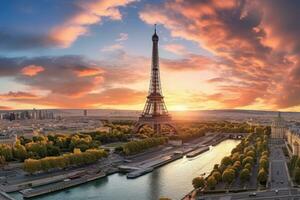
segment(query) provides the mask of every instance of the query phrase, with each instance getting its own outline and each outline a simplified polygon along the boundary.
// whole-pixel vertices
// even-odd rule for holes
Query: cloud
[[[145,97],[147,93],[145,92],[137,91],[127,88],[113,88],[107,89],[102,91],[102,92],[87,94],[83,96],[77,97],[72,97],[64,95],[58,94],[50,94],[44,97],[32,99],[23,98],[25,99],[17,98],[19,99],[14,99],[11,101],[18,102],[24,104],[32,104],[36,105],[49,106],[59,108],[94,108],[114,106],[123,106],[134,105],[139,104],[144,102]]]
[[[109,45],[111,46],[106,46],[101,49],[102,52],[109,52],[123,49],[125,47],[121,44],[117,43],[118,44]]]
[[[23,50],[30,49],[43,48],[52,47],[58,45],[57,41],[50,38],[46,35],[42,34],[38,34],[34,33],[35,34],[17,32],[16,30],[12,30],[8,28],[7,29],[9,30],[4,30],[4,27],[0,32],[0,50],[6,50],[10,51],[17,50]]]
[[[24,67],[21,72],[22,72],[23,75],[32,76],[34,76],[45,70],[42,66],[33,65],[29,65],[25,67]]]
[[[120,33],[118,38],[115,40],[118,42],[124,41],[128,40],[128,34],[126,33]]]
[[[26,92],[19,91],[15,92],[9,91],[11,92],[6,93],[2,93],[2,95],[0,92],[0,99],[7,99],[11,100],[16,99],[32,99],[37,98],[37,96],[33,94]]]
[[[187,70],[190,71],[206,70],[212,68],[212,67],[217,65],[217,62],[207,57],[195,54],[188,54],[190,55],[186,55],[184,58],[180,59],[161,59],[162,68],[163,67],[164,67],[172,71],[179,71],[183,72]]]
[[[76,67],[76,69],[74,69],[74,71],[77,75],[78,77],[93,76],[101,75],[104,71],[103,69],[88,67]]]
[[[178,44],[165,44],[167,45],[163,45],[163,47],[165,50],[178,55],[186,55],[188,52],[186,48],[182,45]]]
[[[80,56],[63,56],[53,57],[39,57],[23,58],[19,57],[15,58],[0,58],[0,77],[5,76],[12,77],[17,83],[22,84],[31,88],[48,92],[73,96],[76,96],[89,93],[101,84],[101,75],[95,74],[95,69],[98,69],[99,74],[101,71],[101,67],[96,67],[91,61]],[[43,66],[43,70],[41,73],[41,68],[36,66]]]
[[[55,27],[50,31],[50,38],[54,40],[59,42],[60,46],[64,48],[68,47],[80,36],[88,34],[88,26],[93,24],[100,23],[103,17],[106,17],[112,20],[121,20],[122,16],[118,8],[122,6],[125,6],[134,1],[135,0],[113,0],[115,1],[107,0],[101,0],[85,1],[77,1],[76,5],[79,7],[79,12],[76,13],[68,19],[62,24]]]
[[[289,108],[295,106],[300,105],[300,81],[300,73],[299,56],[300,44],[298,39],[300,32],[299,15],[297,11],[300,7],[300,3],[290,0],[286,1],[280,0],[253,1],[241,0],[230,0],[220,3],[220,1],[196,1],[198,0],[185,1],[167,0],[162,3],[156,4],[148,4],[139,14],[140,18],[148,24],[152,24],[156,23],[161,24],[170,31],[171,36],[181,38],[198,43],[200,47],[205,49],[213,54],[217,64],[213,65],[211,72],[215,74],[215,78],[208,80],[208,83],[215,85],[217,88],[216,94],[225,94],[223,95],[212,96],[206,95],[208,100],[215,100],[222,103],[224,107],[243,107],[257,104],[261,102],[268,107],[273,109],[284,108]],[[178,69],[185,69],[183,61]],[[187,55],[184,59],[191,60]],[[197,64],[194,64],[196,70]]]
[[[13,109],[13,108],[6,106],[0,106],[0,110],[9,110]]]
[[[113,60],[100,61],[90,60],[85,57],[72,55],[66,56],[31,57],[32,58],[22,57],[10,58],[0,57],[0,77],[8,77],[12,79],[17,83],[25,86],[26,91],[12,92],[0,94],[0,99],[22,103],[35,103],[41,105],[45,102],[45,106],[72,107],[96,107],[96,104],[100,106],[105,105],[122,105],[126,103],[132,105],[141,101],[143,95],[146,96],[145,90],[140,91],[130,88],[130,84],[135,84],[139,82],[143,82],[149,76],[145,69],[146,67],[150,69],[150,65],[148,66],[149,59],[142,57],[129,55],[124,52],[114,53]],[[35,66],[43,66],[43,71],[37,74],[33,75],[38,68]],[[26,65],[26,72],[30,71],[30,75],[23,72]],[[35,94],[28,92],[29,91],[35,91]]]
[[[122,15],[119,9],[135,1],[136,0],[76,0],[74,1],[68,1],[58,5],[62,7],[62,10],[66,12],[65,16],[61,19],[60,23],[48,28],[47,33],[37,32],[21,32],[10,27],[2,27],[0,34],[0,50],[4,51],[21,50],[48,48],[58,47],[61,48],[67,48],[81,36],[89,34],[89,27],[92,25],[101,23],[103,18],[106,18],[112,20],[122,20]],[[122,35],[124,40],[126,35]]]

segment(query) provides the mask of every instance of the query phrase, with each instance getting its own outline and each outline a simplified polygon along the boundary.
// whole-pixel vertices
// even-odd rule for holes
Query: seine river
[[[206,152],[194,158],[183,158],[173,162],[155,170],[151,173],[147,174],[136,179],[127,179],[125,175],[119,174],[115,174],[108,177],[59,192],[40,197],[33,199],[46,200],[66,200],[70,199],[75,200],[157,200],[161,197],[165,197],[172,198],[172,200],[181,199],[186,194],[193,189],[191,182],[193,178],[203,173],[210,172],[215,164],[219,163],[225,155],[229,155],[231,151],[240,141],[235,140],[226,140],[217,145]],[[13,195],[15,198],[20,199],[20,195]]]

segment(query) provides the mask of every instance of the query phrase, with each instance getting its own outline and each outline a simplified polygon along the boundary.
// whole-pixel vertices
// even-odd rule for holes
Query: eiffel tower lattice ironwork
[[[152,52],[152,56],[151,77],[149,91],[144,109],[135,126],[134,132],[138,132],[144,125],[150,125],[153,129],[155,134],[160,134],[161,132],[162,125],[170,126],[175,133],[176,129],[172,121],[172,119],[170,115],[167,110],[162,93],[160,78],[159,64],[158,45],[159,38],[156,32],[156,24],[155,29],[152,38],[153,45]]]

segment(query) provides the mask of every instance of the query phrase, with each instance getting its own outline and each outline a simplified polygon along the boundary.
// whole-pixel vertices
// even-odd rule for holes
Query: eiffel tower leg
[[[156,134],[160,134],[161,132],[161,125],[159,124],[154,124],[153,127],[155,135]]]

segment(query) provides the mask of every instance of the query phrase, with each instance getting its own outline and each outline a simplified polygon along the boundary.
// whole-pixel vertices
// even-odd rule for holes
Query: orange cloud
[[[0,110],[9,110],[14,109],[12,107],[4,106],[0,106]]]
[[[22,74],[28,76],[34,76],[45,70],[42,66],[33,65],[29,65],[25,67],[21,70],[21,72]]]
[[[216,86],[217,88],[216,92],[225,95],[211,96],[207,95],[207,100],[215,100],[223,104],[224,107],[242,107],[263,102],[269,109],[272,104],[282,107],[300,105],[300,101],[297,95],[300,91],[296,86],[300,84],[297,80],[299,80],[300,68],[296,66],[298,62],[291,58],[290,53],[297,50],[299,56],[299,50],[298,37],[300,30],[293,22],[297,18],[294,13],[298,13],[287,11],[293,8],[298,8],[291,1],[287,3],[268,1],[248,1],[232,0],[220,3],[219,1],[184,1],[168,0],[158,5],[147,5],[139,14],[141,19],[149,24],[157,23],[161,24],[170,30],[171,36],[177,37],[196,42],[202,47],[215,55],[216,64],[213,64],[211,70],[215,77],[207,82]],[[203,69],[196,63],[202,63],[185,55],[184,62],[176,62],[175,69],[189,69],[184,67],[187,60],[191,60],[195,69]],[[274,20],[274,13],[281,13],[281,20]],[[294,99],[289,101],[285,98],[280,98],[281,94],[285,94],[284,96]],[[171,61],[170,67],[174,64]],[[279,89],[284,87],[284,91]],[[292,86],[292,90],[288,88]]]
[[[165,44],[167,45],[163,45],[163,47],[165,50],[178,55],[184,55],[188,53],[187,49],[182,45],[178,44]]]
[[[111,89],[103,90],[102,92],[92,93],[77,97],[73,97],[65,95],[57,94],[50,94],[44,97],[37,98],[33,99],[21,98],[15,99],[11,99],[11,101],[17,102],[25,104],[32,104],[45,106],[49,106],[57,108],[97,108],[113,106],[124,106],[140,104],[145,101],[146,92],[137,91],[132,89],[126,88],[113,88]]]
[[[75,14],[68,19],[62,24],[55,27],[50,31],[50,36],[51,40],[56,41],[59,45],[61,47],[65,48],[70,46],[79,36],[84,35],[88,33],[88,26],[92,24],[100,23],[102,18],[103,17],[107,17],[113,20],[121,20],[122,16],[118,8],[122,6],[125,6],[136,0],[113,0],[115,1],[107,0],[96,0],[94,1],[79,1],[76,5],[79,7],[80,11]]]
[[[104,71],[103,69],[97,68],[83,68],[79,69],[75,69],[74,71],[77,75],[79,77],[94,76],[102,74]]]
[[[0,99],[8,99],[12,100],[19,99],[33,99],[37,98],[37,96],[33,94],[26,92],[19,91],[15,92],[9,91],[11,92],[5,93],[0,94]]]
[[[163,67],[169,69],[167,70],[176,71],[180,71],[182,72],[188,70],[202,70],[209,69],[218,64],[217,62],[207,57],[205,57],[200,55],[192,54],[188,54],[190,55],[186,55],[184,58],[180,59],[161,59],[162,68]]]

